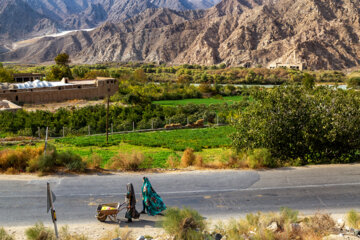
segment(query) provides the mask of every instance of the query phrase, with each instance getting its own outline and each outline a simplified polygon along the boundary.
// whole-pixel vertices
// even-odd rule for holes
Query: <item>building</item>
[[[29,82],[27,81],[43,80],[43,79],[45,75],[40,73],[15,73],[14,75],[13,73],[14,81],[14,82],[18,83]]]
[[[302,71],[304,68],[304,64],[302,63],[295,64],[283,63],[274,63],[269,66],[270,69],[283,68],[287,68],[291,69],[300,70]]]
[[[12,111],[14,112],[20,109],[21,109],[23,108],[7,100],[0,100],[0,112],[3,111]]]
[[[75,99],[100,99],[115,94],[118,90],[118,80],[111,78],[98,78],[94,80],[72,81],[65,79],[59,82],[50,82],[37,80],[14,84],[0,85],[0,100],[7,100],[18,103],[29,103],[36,104],[41,103],[60,102]]]

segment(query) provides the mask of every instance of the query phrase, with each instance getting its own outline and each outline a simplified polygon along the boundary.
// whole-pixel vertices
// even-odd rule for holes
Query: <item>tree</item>
[[[0,82],[13,82],[13,75],[11,71],[3,67],[1,63],[0,64]]]
[[[303,86],[307,89],[310,90],[308,89],[313,89],[315,85],[315,77],[312,75],[308,73],[304,73],[303,75],[302,82]]]
[[[360,138],[360,128],[356,127],[360,121],[360,93],[353,91],[334,90],[320,87],[312,92],[307,91],[304,87],[290,86],[274,88],[270,91],[257,92],[253,97],[254,99],[245,110],[240,109],[235,126],[237,132],[232,136],[234,148],[239,152],[263,148],[268,149],[273,157],[279,160],[283,163],[290,162],[294,164],[353,162],[359,160]]]
[[[70,62],[71,62],[68,54],[66,53],[61,53],[57,55],[54,60],[55,60],[56,64],[62,66],[68,66]]]
[[[360,86],[360,77],[351,77],[353,78],[349,78],[347,81],[347,86],[351,88],[359,88]]]
[[[65,77],[72,79],[73,79],[73,77],[70,69],[69,66],[60,65],[56,65],[52,66],[50,71],[47,75],[46,78],[49,80],[60,80]]]

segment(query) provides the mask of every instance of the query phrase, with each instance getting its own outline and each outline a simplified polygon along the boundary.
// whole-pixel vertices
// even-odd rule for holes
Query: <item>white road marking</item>
[[[272,187],[252,188],[252,187],[245,189],[221,189],[215,190],[217,189],[201,190],[182,191],[164,192],[158,192],[160,195],[173,194],[203,193],[207,193],[214,192],[212,193],[231,192],[250,192],[254,191],[277,190],[294,189],[311,188],[333,187],[350,186],[360,186],[360,181],[355,183],[349,183],[327,184],[318,184],[308,185],[294,186]],[[125,195],[126,193],[124,192],[96,194],[90,193],[79,193],[60,195],[62,194],[56,194],[56,190],[54,192],[57,197],[75,197],[77,196],[81,197],[86,196],[90,197],[103,196],[114,196]],[[13,198],[20,197],[18,198],[31,197],[45,197],[47,196],[31,195],[21,195],[3,196],[3,194],[0,198]]]

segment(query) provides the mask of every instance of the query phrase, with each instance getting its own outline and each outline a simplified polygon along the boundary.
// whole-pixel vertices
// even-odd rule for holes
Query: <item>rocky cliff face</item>
[[[57,38],[44,38],[29,46],[25,46],[10,52],[0,55],[0,60],[6,60],[35,61],[40,62],[52,60],[60,52],[68,52],[74,62],[91,63],[109,61],[162,61],[177,64],[189,63],[206,64],[217,64],[223,62],[233,65],[240,65],[246,63],[267,65],[273,62],[304,62],[308,66],[315,69],[340,69],[358,66],[360,57],[360,25],[359,0],[224,0],[216,6],[206,11],[195,11],[179,12],[166,9],[149,9],[136,16],[118,24],[107,23],[91,32],[80,32]]]

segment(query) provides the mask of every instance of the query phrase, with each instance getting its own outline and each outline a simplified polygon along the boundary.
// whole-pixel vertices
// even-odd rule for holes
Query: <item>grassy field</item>
[[[99,155],[103,159],[102,166],[104,166],[112,157],[118,153],[127,153],[140,152],[145,156],[145,160],[141,167],[144,168],[166,168],[166,162],[171,154],[175,159],[180,160],[183,152],[186,148],[193,148],[197,153],[203,157],[204,162],[221,161],[228,155],[231,141],[228,136],[233,132],[233,128],[229,126],[222,127],[199,129],[188,129],[168,131],[141,133],[134,133],[110,136],[109,141],[109,145],[105,145],[105,136],[85,136],[52,140],[51,143],[54,144],[59,151],[71,151],[85,158],[90,156],[95,153]]]
[[[244,97],[242,96],[232,96],[228,97],[224,97],[220,99],[216,98],[212,98],[192,99],[173,100],[153,101],[154,104],[159,104],[165,106],[174,106],[178,105],[195,104],[203,104],[207,105],[214,104],[220,104],[225,103],[232,104],[236,102],[239,102],[244,100]]]
[[[202,149],[211,148],[225,147],[230,145],[231,141],[228,136],[233,132],[233,128],[229,126],[222,126],[224,127],[219,127],[196,129],[185,129],[168,131],[137,133],[122,134],[109,136],[109,145],[112,146],[122,143],[127,143],[132,145],[150,147],[156,147],[167,148],[176,151],[182,151],[189,147],[197,151],[201,151]],[[92,136],[70,137],[55,140],[56,143],[67,144],[78,147],[87,147],[92,146],[103,147],[107,146],[105,142],[106,137],[102,135],[103,136]]]

